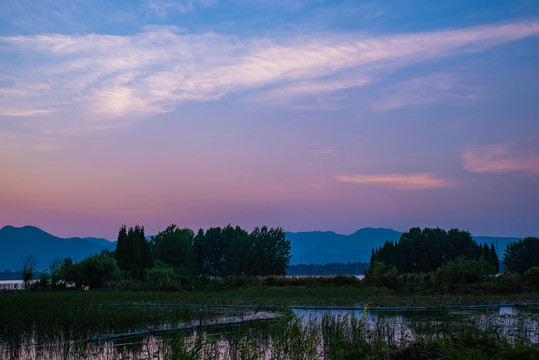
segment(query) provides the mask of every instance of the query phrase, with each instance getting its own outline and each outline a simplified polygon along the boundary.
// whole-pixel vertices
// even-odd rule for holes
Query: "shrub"
[[[435,283],[440,284],[474,283],[483,279],[488,275],[494,273],[495,268],[486,261],[482,259],[478,260],[468,260],[463,256],[457,258],[456,262],[450,261],[439,267],[434,273],[432,277]]]
[[[149,284],[155,288],[164,290],[170,288],[171,283],[177,281],[179,277],[175,274],[174,269],[170,268],[165,268],[158,266],[154,266],[153,268],[145,270],[146,275],[145,279]]]
[[[374,284],[379,285],[385,286],[391,289],[395,289],[398,287],[398,283],[397,279],[398,273],[396,266],[387,267],[384,263],[380,262],[376,262],[369,267],[369,268],[365,278],[367,282]]]
[[[532,285],[539,285],[539,266],[534,266],[524,272],[524,276],[527,278],[528,282]]]

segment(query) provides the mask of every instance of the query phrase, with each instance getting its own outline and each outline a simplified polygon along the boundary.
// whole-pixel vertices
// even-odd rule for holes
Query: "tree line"
[[[475,242],[469,232],[453,229],[446,231],[438,228],[434,229],[428,228],[413,228],[403,234],[397,242],[388,241],[381,247],[372,250],[371,261],[366,276],[366,281],[398,291],[418,291],[435,289],[445,292],[451,289],[465,289],[472,284],[480,284],[482,291],[519,291],[529,286],[539,285],[539,239],[530,237],[507,245],[502,262],[505,266],[504,273],[499,276],[492,276],[499,273],[499,261],[493,245],[480,245]]]
[[[201,276],[214,277],[226,277],[238,275],[253,276],[285,275],[290,262],[290,242],[285,239],[285,231],[281,228],[256,227],[250,234],[238,226],[215,227],[207,230],[200,229],[196,234],[190,229],[171,225],[156,235],[149,238],[145,236],[144,227],[138,225],[129,229],[124,224],[119,230],[117,243],[115,251],[104,250],[101,254],[95,254],[75,264],[70,258],[56,260],[50,267],[50,275],[48,281],[52,284],[74,284],[78,287],[88,286],[92,288],[105,286],[109,283],[117,283],[121,281],[148,282],[158,283],[179,281],[180,278]]]
[[[496,274],[499,270],[499,261],[493,243],[490,247],[486,244],[480,245],[475,242],[469,232],[456,229],[452,229],[448,231],[438,228],[426,228],[422,229],[415,227],[402,234],[398,242],[387,241],[382,247],[372,250],[370,265],[381,262],[388,266],[394,266],[399,273],[423,273],[432,272],[441,266],[462,256],[468,260],[483,260],[492,266],[492,272]]]
[[[28,282],[39,277],[39,281],[33,284],[41,288],[64,287],[74,284],[78,287],[107,287],[121,289],[166,289],[171,290],[196,287],[214,279],[228,279],[235,284],[258,283],[254,279],[271,275],[287,275],[335,274],[360,274],[367,265],[362,263],[307,265],[302,264],[290,266],[290,244],[281,228],[257,227],[250,233],[238,227],[227,226],[200,230],[195,234],[192,230],[171,225],[156,235],[149,238],[145,236],[143,227],[137,226],[128,228],[124,226],[120,227],[115,251],[104,250],[75,264],[70,258],[54,260],[47,271],[37,274],[34,263],[30,257],[19,275]],[[373,249],[366,277],[368,281],[388,286],[402,286],[414,288],[428,284],[468,283],[495,277],[487,276],[498,272],[498,259],[493,245],[478,245],[467,231],[411,228],[396,242],[387,242],[381,247]],[[503,258],[505,269],[502,277],[524,276],[530,283],[539,284],[539,238],[528,237],[523,240],[509,244],[506,248]],[[269,280],[263,280],[264,284],[273,279],[285,279],[272,276]]]
[[[284,275],[289,264],[290,256],[290,242],[285,239],[285,231],[281,228],[257,227],[250,233],[238,226],[213,227],[205,231],[201,228],[196,234],[190,229],[171,225],[147,241],[144,235],[144,228],[137,226],[128,230],[123,225],[120,229],[115,255],[119,268],[135,278],[143,278],[145,270],[157,266],[163,268],[172,268],[177,275],[205,275],[222,277],[241,274],[257,276],[268,275]]]

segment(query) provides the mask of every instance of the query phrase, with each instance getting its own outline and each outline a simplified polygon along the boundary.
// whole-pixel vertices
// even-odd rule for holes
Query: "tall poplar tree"
[[[120,229],[115,253],[115,257],[121,270],[129,271],[133,278],[142,279],[144,275],[144,270],[153,267],[153,260],[150,247],[144,236],[144,228],[138,225],[126,231],[126,227],[124,224]]]

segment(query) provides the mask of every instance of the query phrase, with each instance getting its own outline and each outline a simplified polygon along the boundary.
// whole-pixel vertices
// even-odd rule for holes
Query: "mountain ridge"
[[[7,270],[20,270],[24,262],[29,256],[33,256],[36,262],[36,270],[45,270],[54,259],[59,258],[71,257],[75,261],[79,261],[93,254],[98,253],[105,249],[113,250],[116,244],[105,239],[89,237],[85,238],[76,237],[68,238],[63,238],[57,237],[37,227],[29,225],[18,227],[7,225],[0,229],[0,271]]]
[[[304,264],[322,264],[334,262],[370,262],[371,250],[378,247],[383,246],[386,241],[398,241],[403,232],[394,230],[389,228],[377,228],[368,227],[360,229],[349,235],[338,234],[332,231],[290,232],[286,232],[286,237],[291,243],[291,265]],[[504,237],[482,236],[473,236],[473,239],[479,244],[494,244],[498,256],[501,262],[506,247],[509,243],[518,241],[524,239],[521,237]]]
[[[52,235],[37,227],[29,225],[18,227],[7,225],[0,229],[0,271],[6,270],[17,271],[21,269],[25,260],[29,255],[33,255],[36,260],[37,270],[46,269],[53,260],[58,258],[71,257],[74,261],[78,261],[106,249],[114,251],[116,243],[103,238],[87,237],[83,238],[79,237],[62,238]],[[291,243],[291,265],[300,264],[322,264],[340,262],[370,262],[371,249],[382,246],[387,241],[398,241],[403,232],[387,228],[380,228],[364,227],[349,235],[339,234],[333,231],[318,231],[286,232],[286,237]],[[479,244],[494,244],[498,255],[501,261],[506,245],[512,242],[521,240],[523,238],[511,237],[473,236]]]

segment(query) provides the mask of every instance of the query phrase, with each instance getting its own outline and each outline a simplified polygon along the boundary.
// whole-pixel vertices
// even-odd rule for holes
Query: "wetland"
[[[395,294],[384,288],[359,283],[352,285],[328,285],[288,287],[268,286],[249,286],[237,288],[208,289],[179,292],[89,291],[57,291],[0,293],[0,346],[2,359],[316,359],[390,359],[394,358],[455,359],[460,358],[487,359],[531,359],[539,357],[537,326],[539,320],[538,291],[502,295],[447,295]]]

